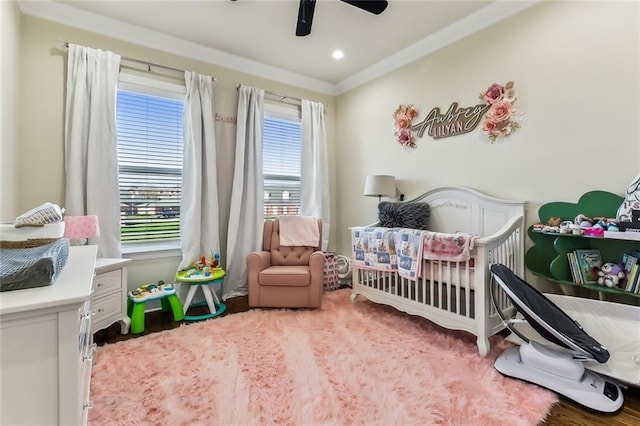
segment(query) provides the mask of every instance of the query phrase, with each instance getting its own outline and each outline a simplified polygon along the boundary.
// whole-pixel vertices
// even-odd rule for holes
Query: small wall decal
[[[237,124],[237,117],[233,116],[223,116],[217,113],[215,115],[215,121],[218,122],[228,123]]]

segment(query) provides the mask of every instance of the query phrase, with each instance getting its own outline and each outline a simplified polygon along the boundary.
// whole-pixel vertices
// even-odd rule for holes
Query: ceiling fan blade
[[[340,0],[342,1],[356,7],[376,15],[380,14],[386,9],[388,5],[388,1],[380,0]]]
[[[297,18],[296,36],[306,36],[310,34],[312,25],[315,7],[316,0],[300,0],[299,4],[298,19]]]

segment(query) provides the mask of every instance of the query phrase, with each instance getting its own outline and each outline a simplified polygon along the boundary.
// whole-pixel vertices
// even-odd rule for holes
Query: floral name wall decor
[[[411,104],[409,105],[400,105],[393,114],[394,120],[394,134],[398,143],[403,146],[408,147],[415,148],[416,146],[414,141],[412,120],[418,116],[418,110]]]
[[[413,126],[412,129],[416,131],[417,137],[421,138],[428,128],[428,135],[436,139],[464,134],[474,130],[480,122],[483,116],[489,107],[484,104],[480,104],[465,108],[458,108],[458,102],[453,102],[445,113],[441,115],[439,107],[434,107],[425,118],[423,121]]]
[[[483,130],[493,144],[498,137],[506,137],[520,127],[519,121],[521,120],[523,113],[518,113],[514,107],[515,101],[517,99],[513,81],[509,81],[504,86],[494,83],[490,86],[479,96],[489,108],[483,123]]]
[[[479,95],[482,103],[460,109],[457,102],[453,102],[449,107],[446,112],[442,113],[439,107],[434,107],[421,122],[413,124],[413,120],[418,116],[418,111],[413,104],[400,105],[393,114],[394,120],[394,134],[398,143],[403,146],[415,148],[414,133],[416,137],[420,138],[426,133],[435,139],[439,139],[463,134],[473,131],[482,121],[482,129],[492,143],[498,138],[508,136],[520,127],[519,123],[523,114],[516,111],[514,105],[517,98],[513,82],[509,81],[503,86],[495,82]]]

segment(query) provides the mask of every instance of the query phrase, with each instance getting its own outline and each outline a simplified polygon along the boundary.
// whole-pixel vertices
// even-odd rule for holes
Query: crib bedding
[[[422,277],[429,281],[438,282],[444,284],[449,284],[463,288],[474,289],[475,275],[475,268],[467,264],[467,262],[459,262],[459,264],[450,264],[447,262],[432,261],[430,262],[423,262],[422,273]],[[472,257],[470,260],[474,260]]]
[[[356,265],[366,268],[382,271],[398,271],[401,277],[415,279],[423,276],[422,265],[426,264],[429,271],[427,277],[432,277],[430,271],[432,263],[422,261],[423,259],[435,261],[434,266],[443,265],[438,262],[451,262],[460,263],[462,268],[466,269],[466,262],[470,260],[474,242],[476,236],[466,233],[459,232],[453,233],[444,233],[404,228],[373,227],[352,227],[352,257]]]
[[[354,264],[364,267],[382,271],[395,271],[398,267],[398,263],[396,247],[396,236],[395,228],[373,227],[358,227],[352,229],[352,256]]]
[[[520,275],[524,275],[524,201],[501,199],[464,187],[441,187],[429,191],[405,204],[426,204],[428,208],[420,207],[428,219],[428,226],[417,230],[402,224],[387,228],[377,225],[351,227],[352,244],[353,290],[351,298],[353,302],[361,295],[374,302],[386,304],[409,314],[421,316],[443,327],[466,331],[476,336],[479,354],[486,357],[490,348],[489,337],[505,329],[498,311],[508,319],[516,313],[507,296],[496,294],[496,306],[491,302],[490,289],[496,286],[490,282],[489,267],[491,263],[503,263]],[[401,201],[396,208],[402,211],[407,210]]]

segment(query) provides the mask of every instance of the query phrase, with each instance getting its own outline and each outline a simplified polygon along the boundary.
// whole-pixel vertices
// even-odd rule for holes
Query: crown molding
[[[64,4],[51,1],[35,1],[19,0],[18,4],[22,13],[47,20],[154,49],[243,72],[310,90],[333,96],[338,95],[336,85],[268,65],[196,43],[188,41],[165,34],[74,8]]]
[[[337,90],[339,94],[344,93],[425,56],[492,25],[526,9],[544,0],[498,0],[493,3],[473,13],[388,57],[337,84]]]
[[[282,69],[158,32],[74,8],[70,6],[52,1],[37,1],[17,0],[22,13],[143,46],[227,68],[333,96],[337,96],[375,79],[513,15],[543,0],[498,0],[472,14],[357,73],[337,84],[333,84]]]

